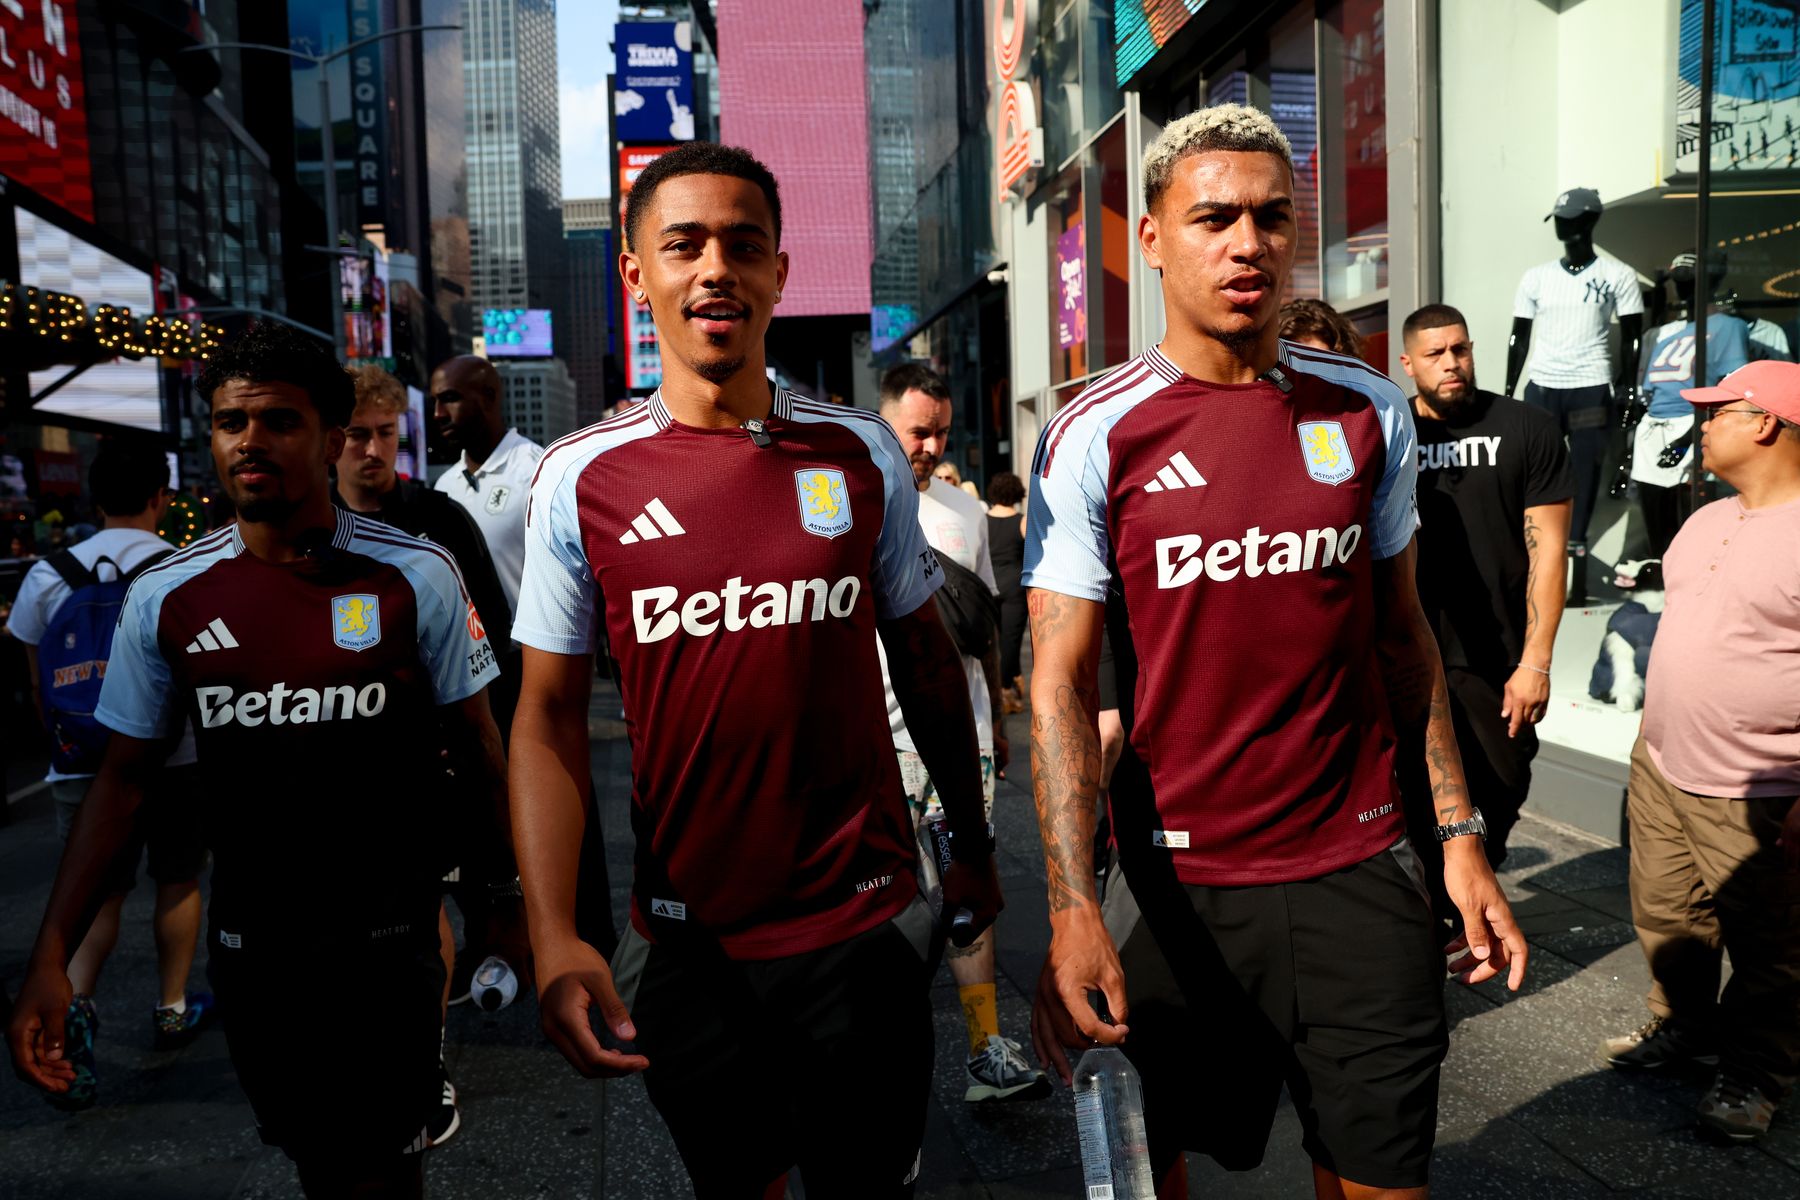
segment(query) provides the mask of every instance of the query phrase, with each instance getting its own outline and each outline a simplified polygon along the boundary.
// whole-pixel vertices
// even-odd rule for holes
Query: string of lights
[[[151,357],[175,361],[206,360],[226,336],[219,326],[157,316],[139,317],[129,308],[103,304],[89,308],[81,298],[65,293],[6,283],[0,290],[0,335],[24,335],[41,345],[47,342],[61,349],[70,361],[80,361],[85,357],[142,359]]]

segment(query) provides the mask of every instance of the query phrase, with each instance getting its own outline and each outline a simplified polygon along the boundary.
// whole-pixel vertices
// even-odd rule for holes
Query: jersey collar
[[[499,473],[505,469],[510,455],[516,450],[526,444],[526,440],[514,426],[509,428],[478,469],[471,473],[476,476]],[[465,450],[458,466],[466,475],[470,473],[467,466],[468,456]]]
[[[674,421],[663,400],[660,387],[644,402],[655,426],[659,431],[668,428]],[[776,385],[774,393],[770,417],[786,420],[791,418],[794,395],[787,388]]]

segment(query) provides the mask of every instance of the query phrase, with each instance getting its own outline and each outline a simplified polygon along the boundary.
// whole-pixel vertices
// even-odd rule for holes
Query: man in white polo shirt
[[[460,356],[443,363],[432,373],[429,389],[433,417],[444,440],[461,453],[458,460],[434,485],[466,509],[483,534],[511,611],[516,616],[524,563],[527,502],[532,482],[545,450],[503,421],[501,380],[491,361],[477,356]],[[585,939],[609,954],[617,939],[611,916],[610,892],[598,810],[591,807],[582,845],[582,878],[587,883],[578,902],[578,923]],[[522,670],[520,650],[517,644],[495,648],[502,676],[491,690],[495,718],[503,736],[509,738]],[[462,995],[461,963],[452,993]]]
[[[510,607],[516,611],[524,559],[525,509],[531,482],[545,449],[505,425],[502,414],[502,387],[498,372],[487,359],[463,355],[440,365],[429,382],[433,416],[447,444],[461,452],[459,461],[436,481],[436,487],[467,509],[485,536]]]
[[[1697,1113],[1703,1126],[1735,1142],[1766,1134],[1776,1106],[1800,1074],[1800,723],[1794,702],[1800,688],[1800,498],[1800,365],[1770,360],[1742,366],[1713,387],[1681,391],[1700,411],[1702,465],[1738,490],[1691,515],[1662,559],[1667,601],[1650,659],[1642,732],[1632,755],[1628,800],[1632,917],[1651,969],[1650,1019],[1640,1030],[1607,1040],[1603,1053],[1614,1067],[1663,1073],[1716,1064],[1717,1074]],[[1733,970],[1721,993],[1722,957],[1728,950]]]

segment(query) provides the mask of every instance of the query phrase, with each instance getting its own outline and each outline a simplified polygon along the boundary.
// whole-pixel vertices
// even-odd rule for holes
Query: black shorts
[[[342,949],[302,947],[276,934],[260,946],[251,932],[229,933],[216,922],[209,931],[209,975],[234,1068],[255,1114],[261,1138],[299,1163],[380,1164],[422,1150],[426,1119],[440,1103],[441,1002],[444,977],[435,922],[418,921],[418,928],[371,945]],[[337,1006],[354,1017],[349,1025],[333,1017]]]
[[[649,943],[632,927],[621,940],[613,965],[616,982],[637,1031],[636,1047],[651,1063],[644,1076],[649,1096],[670,1129],[699,1199],[752,1196],[797,1164],[812,1198],[907,1196],[918,1167],[934,1056],[927,965],[932,920],[923,898],[916,898],[902,914],[838,945],[780,959],[732,962],[712,942]]]
[[[1184,1149],[1208,1154],[1229,1170],[1250,1170],[1262,1161],[1282,1084],[1286,1082],[1302,1124],[1304,1147],[1313,1160],[1352,1182],[1390,1189],[1426,1185],[1436,1126],[1439,1070],[1447,1048],[1443,956],[1434,943],[1429,904],[1410,845],[1404,840],[1361,863],[1311,881],[1248,887],[1193,887],[1162,877],[1126,888],[1116,876],[1106,888],[1106,921],[1121,955],[1129,1006],[1126,1052],[1142,1076],[1146,1125],[1158,1174]]]

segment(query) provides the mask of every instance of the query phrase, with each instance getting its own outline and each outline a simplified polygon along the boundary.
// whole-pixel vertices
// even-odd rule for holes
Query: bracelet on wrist
[[[1551,671],[1546,668],[1542,668],[1521,662],[1516,665],[1520,668],[1534,672],[1547,678],[1551,678]]]

